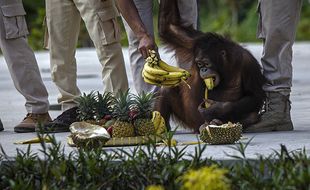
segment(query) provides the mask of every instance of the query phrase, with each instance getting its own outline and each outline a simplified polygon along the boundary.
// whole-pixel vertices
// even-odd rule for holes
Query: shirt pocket
[[[12,5],[7,5],[1,6],[1,10],[3,15],[3,19],[5,32],[6,39],[12,39],[17,38],[28,35],[29,34],[25,18],[26,13],[22,4],[10,4]]]
[[[119,15],[115,7],[113,6],[109,7],[105,7],[103,11],[97,12],[97,15],[99,19],[98,21],[99,23],[99,28],[98,28],[100,35],[101,41],[103,45],[107,45],[115,42],[119,42],[120,40],[120,28],[118,23],[117,18]]]

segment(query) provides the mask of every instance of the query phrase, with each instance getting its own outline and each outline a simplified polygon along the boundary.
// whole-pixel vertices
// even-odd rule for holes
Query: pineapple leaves
[[[78,104],[78,111],[77,109],[78,114],[78,118],[80,121],[97,120],[103,119],[105,116],[113,114],[112,113],[112,103],[113,97],[112,93],[108,92],[103,93],[105,94],[100,94],[97,90],[97,94],[93,91],[92,91],[88,94],[84,93],[80,96],[75,99],[75,100]]]

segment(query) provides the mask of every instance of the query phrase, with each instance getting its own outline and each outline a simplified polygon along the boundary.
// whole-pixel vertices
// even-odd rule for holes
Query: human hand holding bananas
[[[180,82],[185,81],[190,77],[190,73],[187,71],[183,69],[169,65],[163,61],[159,59],[154,50],[149,50],[150,56],[146,58],[146,63],[145,61],[144,67],[142,71],[142,76],[145,82],[153,85],[169,87],[173,87],[179,85]]]

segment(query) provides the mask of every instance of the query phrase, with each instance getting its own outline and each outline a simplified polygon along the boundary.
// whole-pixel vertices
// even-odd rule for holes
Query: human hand
[[[140,39],[139,43],[139,47],[138,48],[144,59],[146,59],[150,54],[149,50],[155,50],[157,53],[158,55],[158,48],[154,40],[154,38],[147,34],[143,35]]]

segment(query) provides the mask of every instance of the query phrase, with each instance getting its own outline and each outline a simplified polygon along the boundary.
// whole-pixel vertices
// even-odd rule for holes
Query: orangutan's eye
[[[205,67],[209,68],[212,67],[212,64],[209,62],[205,64]]]
[[[204,66],[205,65],[201,62],[197,62],[197,65],[199,68]]]

